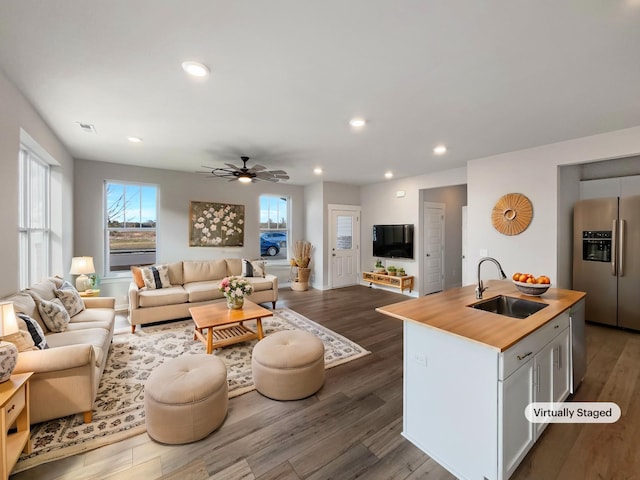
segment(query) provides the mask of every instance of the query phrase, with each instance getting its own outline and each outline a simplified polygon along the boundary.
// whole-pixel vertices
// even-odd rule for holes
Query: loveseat
[[[3,299],[2,302],[12,302],[19,317],[24,314],[36,321],[44,335],[43,350],[32,344],[25,351],[19,351],[17,363],[14,373],[34,372],[30,380],[30,420],[32,424],[73,414],[83,413],[85,422],[91,422],[93,405],[113,336],[115,320],[115,298],[97,297],[79,299],[81,311],[74,314],[60,332],[51,332],[42,316],[36,302],[39,298],[48,303],[57,298],[56,292],[63,286],[63,279],[55,276],[35,284],[19,293]]]
[[[168,269],[168,285],[163,286],[159,284],[151,289],[134,276],[129,288],[129,318],[132,334],[137,326],[155,322],[190,317],[189,308],[221,301],[225,298],[218,288],[221,280],[229,276],[242,276],[252,283],[254,291],[246,298],[256,303],[264,303],[271,302],[274,309],[278,298],[278,280],[276,276],[264,272],[264,266],[257,262],[250,262],[254,266],[252,275],[247,275],[246,268],[243,276],[243,258],[229,258],[213,260],[183,261],[166,264],[161,267]]]

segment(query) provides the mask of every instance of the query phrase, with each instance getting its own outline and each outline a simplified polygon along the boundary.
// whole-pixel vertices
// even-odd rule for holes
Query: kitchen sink
[[[548,306],[547,304],[528,300],[501,295],[477,302],[469,306],[473,308],[514,318],[523,319],[531,315]]]

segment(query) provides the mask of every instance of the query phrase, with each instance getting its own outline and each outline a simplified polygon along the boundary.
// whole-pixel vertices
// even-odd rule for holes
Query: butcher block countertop
[[[507,349],[575,304],[586,296],[584,292],[552,288],[541,296],[527,296],[518,291],[511,281],[492,280],[484,283],[487,288],[483,294],[483,300],[499,295],[504,295],[548,304],[548,306],[524,319],[517,319],[468,307],[479,301],[475,297],[475,284],[446,291],[377,308],[376,311],[401,320],[415,322],[475,341],[502,351]]]

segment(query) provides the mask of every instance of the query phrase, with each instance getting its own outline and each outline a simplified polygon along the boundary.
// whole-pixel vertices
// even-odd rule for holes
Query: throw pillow
[[[133,280],[136,284],[139,289],[144,288],[145,286],[144,278],[143,277],[141,268],[136,266],[132,266],[131,269]]]
[[[168,272],[168,265],[158,265],[147,267],[142,269],[142,274],[145,286],[148,289],[158,289],[171,287]]]
[[[39,349],[45,349],[50,348],[46,342],[45,334],[40,326],[36,320],[25,314],[20,312],[16,312],[16,316],[24,322],[31,337],[33,341],[35,346]]]
[[[12,343],[16,346],[18,352],[21,352],[33,350],[37,350],[33,340],[27,329],[25,322],[20,318],[18,313],[16,313],[16,318],[19,331],[15,333],[1,337],[0,336],[0,340]]]
[[[242,259],[242,277],[265,277],[265,265],[263,261],[253,261]]]
[[[51,301],[48,301],[38,297],[36,299],[39,312],[47,328],[53,332],[60,332],[65,331],[70,320],[70,316],[60,300],[56,298]]]
[[[67,281],[64,281],[60,288],[55,291],[56,296],[60,299],[63,305],[71,318],[85,309],[85,306],[83,301],[75,287]]]

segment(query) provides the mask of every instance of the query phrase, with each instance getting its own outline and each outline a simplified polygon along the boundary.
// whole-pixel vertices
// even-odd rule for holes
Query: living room
[[[261,195],[286,196],[290,206],[290,240],[309,240],[313,245],[311,289],[313,294],[332,293],[332,254],[329,236],[329,204],[360,207],[360,237],[359,272],[372,269],[376,261],[370,249],[373,224],[414,224],[417,238],[414,259],[399,262],[417,281],[412,297],[424,294],[424,200],[431,189],[466,186],[467,226],[466,265],[457,264],[461,286],[475,283],[475,267],[482,256],[498,257],[506,272],[525,271],[545,272],[559,288],[571,288],[571,221],[573,204],[580,198],[580,181],[596,178],[640,175],[640,119],[633,95],[628,95],[624,109],[618,96],[607,117],[599,110],[589,111],[591,97],[604,96],[592,83],[576,91],[574,101],[588,107],[573,110],[572,116],[548,115],[557,123],[545,127],[544,109],[535,112],[534,121],[511,128],[513,120],[507,120],[482,133],[493,136],[493,149],[467,146],[461,155],[463,135],[450,149],[452,163],[429,156],[429,167],[404,166],[407,150],[429,150],[422,141],[379,147],[396,178],[384,179],[383,161],[369,167],[372,148],[356,149],[376,138],[396,134],[374,129],[383,122],[374,116],[363,132],[350,131],[345,117],[344,138],[334,146],[343,155],[320,177],[294,177],[288,182],[259,182],[245,186],[194,173],[201,165],[218,161],[210,151],[219,144],[204,142],[182,153],[185,159],[197,149],[198,162],[181,169],[156,166],[153,154],[144,154],[145,161],[138,164],[121,162],[117,154],[104,161],[104,154],[92,156],[90,134],[68,131],[90,114],[81,110],[62,127],[48,112],[48,103],[28,97],[29,87],[11,79],[19,59],[9,54],[9,40],[0,51],[0,145],[1,219],[6,227],[0,241],[6,275],[0,279],[0,298],[20,291],[20,246],[15,234],[19,223],[19,155],[21,142],[30,139],[58,164],[52,171],[50,272],[70,279],[69,270],[73,256],[93,256],[97,273],[103,277],[103,294],[116,296],[116,303],[124,306],[130,277],[111,279],[105,269],[105,233],[102,213],[105,180],[158,185],[158,262],[234,257],[255,258],[259,256],[259,199]],[[243,247],[189,247],[189,210],[191,201],[208,201],[245,205],[246,228]],[[491,211],[500,195],[518,191],[532,200],[534,217],[528,229],[516,238],[500,235],[491,224]],[[637,73],[626,71],[621,65],[635,65],[634,55],[621,46],[637,36],[627,24],[637,20],[637,9],[627,13],[618,57],[611,61],[610,72],[620,68],[625,87],[611,86],[607,93],[613,97],[613,90],[635,92]],[[263,139],[265,146],[286,145],[287,131],[284,126],[267,138],[260,136],[260,128],[270,122],[267,114],[252,135],[238,135],[227,141],[252,145]],[[289,157],[285,163],[265,166],[289,171],[310,170],[316,163]],[[406,299],[395,292],[377,291],[388,303]],[[512,104],[505,117],[518,114],[517,95],[503,102]],[[576,127],[556,136],[552,128],[573,122]],[[605,117],[581,129],[577,126],[586,117]],[[352,155],[363,176],[346,169]],[[447,121],[449,125],[471,122],[464,114]],[[365,303],[371,312],[376,305],[368,290]],[[128,145],[124,148],[144,148],[153,141],[147,137],[142,145]],[[38,78],[35,82],[47,91],[47,78]],[[571,82],[559,82],[558,90],[570,90]],[[485,124],[482,115],[472,118],[475,125]],[[375,180],[363,180],[365,174],[375,170]],[[282,297],[293,306],[301,297]],[[522,82],[526,75],[522,71],[512,82]],[[411,164],[418,164],[424,159],[411,157]],[[96,103],[104,91],[93,92]],[[36,98],[60,95],[52,91]],[[96,128],[102,136],[101,124],[96,119]],[[613,39],[606,47],[613,48],[618,44]],[[608,162],[602,175],[601,161]],[[332,156],[330,148],[320,155]],[[140,123],[127,118],[127,125]],[[355,100],[349,107],[361,108]],[[519,91],[524,98],[531,90]],[[5,16],[15,20],[14,11]],[[360,14],[352,12],[354,22]],[[63,101],[71,101],[64,92]],[[482,110],[482,103],[472,109]]]

